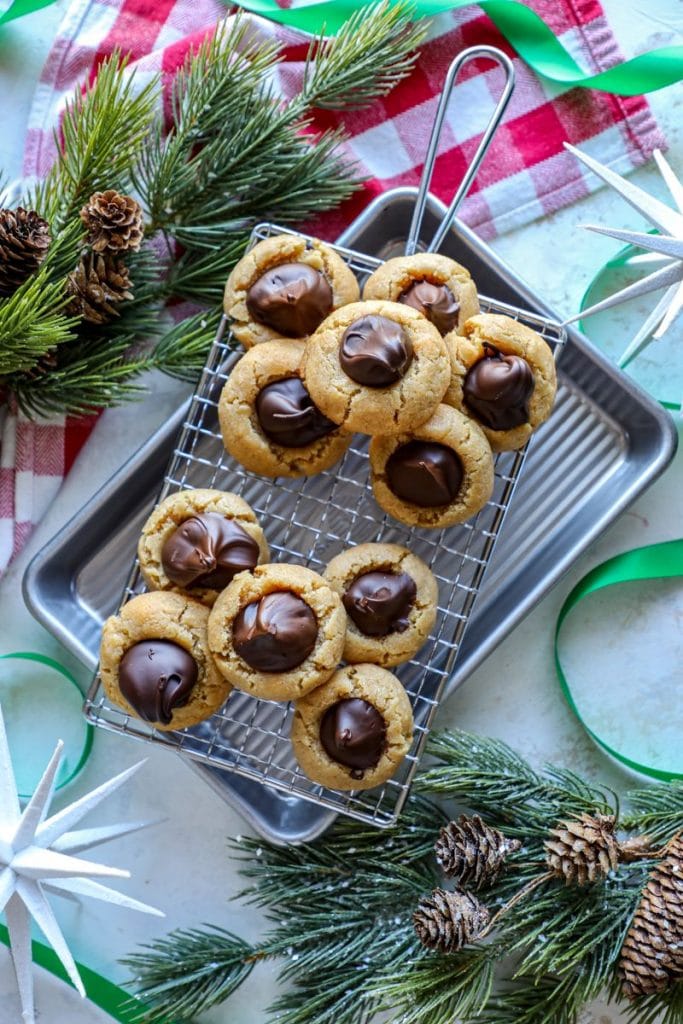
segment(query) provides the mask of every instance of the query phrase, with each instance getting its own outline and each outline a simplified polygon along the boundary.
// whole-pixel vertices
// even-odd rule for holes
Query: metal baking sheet
[[[563,358],[558,405],[549,426],[541,430],[529,446],[525,468],[446,690],[455,688],[517,623],[595,537],[655,479],[673,457],[676,435],[668,415],[572,330]],[[25,596],[35,616],[85,663],[94,666],[102,620],[118,605],[139,530],[155,499],[177,430],[187,416],[185,407],[144,446],[57,537],[37,555],[25,576]],[[249,819],[255,828],[275,841],[294,842],[312,838],[328,825],[334,812],[263,787],[249,780],[201,766],[208,780]],[[551,312],[495,254],[462,225],[457,224],[441,250],[469,266],[481,291],[503,301],[552,316]],[[385,257],[399,250],[410,220],[415,192],[408,189],[391,192],[374,202],[339,240],[346,246]],[[444,207],[431,200],[423,226],[424,236],[430,238]]]
[[[439,585],[437,617],[429,638],[413,658],[394,669],[406,690],[413,708],[414,738],[410,749],[391,779],[370,791],[345,792],[325,788],[307,778],[294,757],[289,740],[294,704],[257,699],[235,690],[222,708],[204,722],[176,733],[159,733],[109,700],[96,676],[84,708],[91,724],[173,747],[188,758],[250,778],[375,826],[387,827],[395,822],[405,801],[435,713],[453,665],[527,452],[502,452],[494,458],[494,491],[485,506],[465,523],[436,531],[402,525],[377,507],[369,480],[366,437],[357,434],[343,458],[328,470],[307,478],[273,480],[248,472],[225,451],[218,421],[217,404],[222,390],[243,351],[232,336],[224,317],[166,470],[159,499],[184,488],[209,487],[232,491],[246,499],[257,515],[267,537],[273,561],[300,563],[321,573],[330,560],[350,546],[364,542],[397,543],[413,551],[429,566]],[[542,334],[557,359],[567,335],[554,321],[481,296],[482,310],[511,316]],[[381,261],[339,246],[336,251],[362,283]],[[135,563],[125,589],[124,601],[147,588]],[[264,224],[255,227],[250,244],[284,233],[280,226]]]

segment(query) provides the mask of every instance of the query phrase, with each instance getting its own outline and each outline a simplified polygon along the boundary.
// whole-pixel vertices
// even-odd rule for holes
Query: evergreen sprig
[[[546,873],[542,839],[559,820],[583,813],[616,813],[614,797],[563,768],[534,769],[502,742],[451,731],[431,739],[431,751],[437,763],[417,775],[417,787],[483,814],[487,820],[522,838],[523,846],[508,857],[507,869],[483,896],[496,919],[492,939],[448,956],[422,948],[412,926],[412,913],[420,897],[440,882],[433,853],[434,840],[447,815],[443,808],[418,795],[410,798],[399,825],[385,832],[339,820],[327,836],[306,846],[275,847],[250,837],[230,843],[248,885],[240,898],[263,909],[270,923],[261,942],[244,951],[244,968],[265,957],[277,961],[283,990],[270,1009],[271,1020],[286,1024],[369,1024],[378,1013],[394,1024],[576,1024],[586,1003],[601,993],[621,999],[615,965],[651,866],[649,858],[621,865],[601,883],[583,888],[568,886]],[[191,1020],[200,1007],[192,1000],[193,973],[177,968],[186,953],[183,933],[175,933],[144,954],[131,958],[139,993],[153,1008],[149,1024],[172,1012],[179,1022]],[[633,793],[632,812],[620,824],[664,839],[683,829],[683,787],[656,786]],[[679,984],[661,995],[638,999],[626,1011],[632,1024],[653,1024],[660,1013],[665,1024],[683,1024],[683,987]],[[230,945],[224,966],[214,955],[210,930],[203,931],[205,957],[218,963],[215,993],[232,990],[239,950]]]
[[[0,385],[30,417],[59,412],[79,413],[138,397],[144,389],[137,379],[146,369],[157,368],[188,381],[197,377],[210,343],[227,274],[240,256],[254,224],[266,220],[295,225],[339,204],[361,184],[356,170],[343,151],[343,129],[314,134],[311,117],[316,106],[349,111],[385,95],[411,68],[425,29],[411,22],[408,7],[383,1],[352,18],[335,40],[313,42],[298,95],[283,103],[273,85],[281,57],[278,45],[255,37],[248,18],[240,15],[219,25],[214,34],[191,52],[173,84],[171,126],[161,119],[161,84],[157,76],[142,86],[119,52],[101,64],[95,79],[68,104],[56,141],[57,155],[53,169],[23,201],[49,222],[52,241],[40,273],[9,298],[0,300]],[[138,194],[144,209],[147,242],[142,252],[125,255],[135,298],[120,305],[120,316],[98,329],[64,315],[66,277],[77,264],[86,242],[79,214],[92,192],[110,189]],[[199,303],[206,311],[164,332],[163,304],[178,297]]]
[[[229,997],[249,975],[256,961],[251,945],[222,928],[208,927],[203,930],[197,929],[177,930],[161,941],[151,943],[143,947],[140,952],[122,962],[134,972],[144,976],[150,1006],[163,1003],[168,1018],[185,1020]],[[157,1019],[155,1014],[140,1013],[139,1020],[144,1021]]]

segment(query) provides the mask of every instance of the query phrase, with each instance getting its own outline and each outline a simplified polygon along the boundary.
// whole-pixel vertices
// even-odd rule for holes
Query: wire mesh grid
[[[298,767],[289,742],[293,705],[258,699],[234,689],[223,708],[206,721],[183,731],[162,734],[108,702],[97,674],[85,704],[86,716],[94,725],[176,748],[179,753],[206,764],[228,770],[379,827],[390,827],[401,811],[447,679],[451,673],[461,640],[524,460],[524,451],[496,455],[494,492],[488,504],[466,524],[437,531],[404,526],[382,512],[374,501],[368,478],[367,439],[358,436],[339,464],[312,478],[266,480],[247,471],[224,451],[218,423],[216,402],[240,352],[223,319],[167,469],[159,500],[178,490],[205,487],[236,492],[252,506],[266,534],[273,561],[294,561],[321,572],[332,558],[347,547],[366,542],[397,543],[409,548],[429,565],[439,585],[439,607],[431,637],[412,660],[394,669],[411,699],[415,724],[413,746],[394,777],[376,790],[349,793],[329,790],[309,780]],[[480,296],[482,310],[510,315],[540,332],[557,355],[565,338],[562,328],[551,321]],[[336,246],[337,251],[362,281],[382,261]],[[145,589],[136,561],[125,589],[122,603]],[[275,234],[294,233],[273,225],[259,225],[254,231],[251,244]]]

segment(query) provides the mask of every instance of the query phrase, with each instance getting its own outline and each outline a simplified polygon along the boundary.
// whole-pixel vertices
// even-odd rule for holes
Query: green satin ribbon
[[[57,0],[15,0],[4,14],[0,14],[0,26],[53,4]]]
[[[577,86],[602,90],[616,95],[631,96],[654,91],[683,80],[683,46],[667,46],[645,53],[597,74],[586,73],[563,46],[550,28],[533,10],[516,0],[479,0],[477,5],[484,10],[507,40],[536,73],[553,82],[568,87]],[[283,9],[273,0],[238,0],[238,6],[269,19],[312,34],[335,34],[352,15],[367,5],[367,0],[326,0],[299,7]],[[432,16],[472,5],[472,0],[416,0],[410,5],[415,18]]]
[[[82,979],[88,999],[95,1005],[110,1015],[112,1019],[122,1024],[136,1024],[148,1009],[145,1005],[136,1000],[132,1000],[130,994],[90,969],[77,962],[77,967]],[[32,946],[33,962],[70,986],[68,976],[54,951],[40,942],[33,941]],[[8,928],[0,924],[0,940],[5,946],[10,947]],[[158,1018],[160,1024],[171,1024],[167,1019]]]
[[[81,745],[74,749],[66,748],[65,762],[73,765],[63,776],[60,771],[59,780],[55,788],[58,792],[75,779],[88,761],[93,746],[94,728],[84,721],[81,714],[81,709],[83,697],[81,689],[76,679],[66,667],[51,658],[36,652],[10,652],[0,656],[0,662],[16,660],[29,662],[49,668],[68,684],[69,689],[74,688],[77,694],[75,710],[83,725]],[[25,699],[31,702],[35,700],[35,694],[27,689]],[[3,680],[0,674],[0,703],[2,702]],[[29,799],[32,793],[20,793],[20,799]],[[35,713],[40,715],[40,706]]]
[[[563,623],[574,607],[584,598],[605,588],[626,582],[678,578],[683,578],[683,538],[640,548],[619,554],[591,570],[573,589],[565,600],[558,618],[555,635],[555,663],[562,691],[570,707],[586,730],[597,744],[620,763],[637,772],[661,781],[683,780],[683,772],[666,771],[639,763],[611,746],[584,722],[562,667],[559,650],[559,637]]]

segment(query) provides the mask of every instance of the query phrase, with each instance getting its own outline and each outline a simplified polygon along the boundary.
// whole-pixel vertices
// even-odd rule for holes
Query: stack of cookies
[[[555,364],[549,346],[539,334],[510,317],[479,312],[478,292],[467,269],[447,257],[426,253],[388,260],[366,281],[361,302],[357,279],[333,249],[318,241],[284,234],[256,244],[233,270],[226,285],[225,310],[236,338],[249,349],[232,370],[219,400],[219,417],[225,447],[246,469],[264,476],[309,476],[332,466],[347,450],[355,432],[370,435],[369,461],[373,491],[380,508],[403,523],[436,529],[460,523],[475,515],[491,497],[494,479],[493,453],[522,447],[552,410],[556,388]]]
[[[436,618],[439,588],[429,568],[406,548],[391,544],[362,544],[341,553],[330,562],[322,576],[300,565],[271,562],[268,545],[254,512],[245,501],[231,493],[202,489],[173,493],[158,505],[144,525],[138,548],[140,570],[151,592],[136,596],[104,624],[99,668],[106,695],[128,714],[143,719],[162,731],[186,728],[210,716],[223,705],[234,687],[259,699],[296,702],[290,741],[299,764],[311,780],[334,789],[358,790],[376,787],[394,774],[412,745],[413,723],[411,704],[401,682],[389,669],[412,658],[428,638]]]

